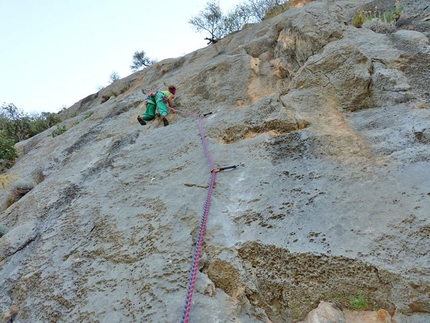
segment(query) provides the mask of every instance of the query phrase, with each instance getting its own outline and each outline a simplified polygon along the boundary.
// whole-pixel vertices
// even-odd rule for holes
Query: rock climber
[[[152,91],[150,95],[146,99],[146,111],[142,115],[137,117],[138,122],[142,125],[146,125],[146,121],[149,121],[155,118],[156,108],[158,108],[158,111],[162,119],[164,126],[170,125],[166,118],[169,113],[169,108],[173,108],[173,100],[175,96],[176,91],[176,87],[173,85],[169,85],[168,90],[164,91]]]

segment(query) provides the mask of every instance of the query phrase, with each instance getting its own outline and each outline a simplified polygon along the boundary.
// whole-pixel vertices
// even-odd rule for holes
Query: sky
[[[150,59],[160,61],[166,58],[180,57],[207,46],[206,33],[197,33],[194,28],[188,21],[203,11],[209,1],[193,0],[166,0],[162,1],[132,0],[0,0],[0,105],[13,103],[18,109],[28,114],[44,112],[58,112],[64,107],[68,107],[105,86],[109,85],[110,75],[115,71],[122,78],[132,74],[131,68],[134,52],[143,50]],[[244,0],[219,0],[219,5],[224,15]]]

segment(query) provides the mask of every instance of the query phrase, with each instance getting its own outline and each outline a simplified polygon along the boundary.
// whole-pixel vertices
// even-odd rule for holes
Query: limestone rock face
[[[334,305],[330,303],[326,302],[321,302],[316,309],[311,311],[303,323],[360,323],[364,322],[369,323],[390,323],[395,322],[387,311],[382,309],[377,311],[360,311],[342,310],[338,308]]]
[[[190,310],[190,322],[274,322],[417,323],[430,322],[430,113],[429,72],[430,60],[428,6],[426,1],[403,1],[407,19],[390,35],[351,26],[358,9],[384,5],[391,9],[393,1],[345,1],[314,1],[254,25],[183,57],[166,59],[116,82],[99,92],[86,97],[62,113],[67,132],[52,137],[55,127],[17,145],[21,156],[10,172],[35,187],[18,201],[6,208],[13,185],[0,192],[0,224],[4,229],[0,241],[0,309],[6,320],[17,322],[179,322],[184,312],[192,262],[202,222],[205,226]],[[169,115],[170,126],[164,127],[158,119],[141,126],[135,118],[144,111],[144,92],[172,84],[177,85],[176,114]],[[213,169],[237,166],[216,174]]]

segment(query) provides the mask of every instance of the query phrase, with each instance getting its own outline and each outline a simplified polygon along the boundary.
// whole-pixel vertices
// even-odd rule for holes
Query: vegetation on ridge
[[[20,110],[12,103],[7,104],[5,103],[1,106],[0,115],[0,173],[11,167],[18,156],[14,145],[18,142],[32,137],[61,122],[60,117],[55,113],[43,112],[39,114],[27,114]]]
[[[404,17],[403,8],[400,4],[400,0],[395,0],[394,9],[390,10],[382,10],[376,6],[375,6],[374,10],[365,10],[361,9],[357,11],[357,16],[354,17],[352,22],[355,27],[360,28],[367,28],[379,33],[387,33],[392,32],[396,30],[396,24],[398,20]]]
[[[224,15],[219,5],[215,0],[207,2],[205,9],[196,16],[192,17],[188,22],[195,27],[196,32],[205,32],[209,33],[209,36],[205,38],[208,42],[208,44],[215,43],[222,38],[229,34],[242,30],[247,24],[258,23],[262,22],[265,19],[273,17],[291,8],[291,2],[287,0],[282,1],[278,0],[246,0],[248,1],[237,5],[233,10]]]

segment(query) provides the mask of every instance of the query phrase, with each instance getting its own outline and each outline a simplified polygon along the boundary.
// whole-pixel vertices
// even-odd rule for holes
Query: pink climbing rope
[[[181,323],[188,323],[189,321],[193,293],[195,285],[198,268],[198,265],[200,257],[201,247],[202,247],[205,230],[210,204],[211,198],[216,177],[216,172],[211,172],[211,179],[204,208],[204,210],[196,243],[192,264],[189,280],[188,289],[187,295],[182,317]]]
[[[211,199],[216,177],[216,172],[211,172],[210,184],[209,185],[205,202],[198,235],[195,247],[189,280],[187,295],[182,317],[181,323],[188,323],[190,315],[192,298],[195,285],[198,267],[203,240],[210,206]],[[212,160],[208,149],[206,140],[202,124],[202,115],[197,115],[199,118],[199,130],[201,138],[204,151],[211,169],[214,169],[214,164]]]
[[[169,107],[172,111],[199,118],[199,130],[204,151],[211,170],[210,184],[209,185],[202,215],[198,234],[194,251],[187,292],[181,323],[188,323],[189,321],[193,294],[195,286],[198,268],[198,265],[204,237],[211,199],[216,178],[216,174],[222,170],[235,168],[238,166],[232,166],[216,169],[209,152],[205,135],[203,128],[202,121],[203,117],[212,113],[212,112],[204,114],[192,114],[187,112],[174,109]]]
[[[202,215],[198,234],[194,251],[192,264],[190,274],[187,293],[181,323],[188,323],[189,321],[190,314],[193,294],[195,286],[201,250],[203,242],[206,225],[209,212],[210,204],[214,186],[217,172],[211,172],[210,184],[209,185]],[[199,129],[203,147],[206,157],[211,169],[214,169],[214,164],[209,153],[205,136],[203,129],[202,123],[202,119],[203,115],[190,113],[171,108],[172,111],[199,118]]]

